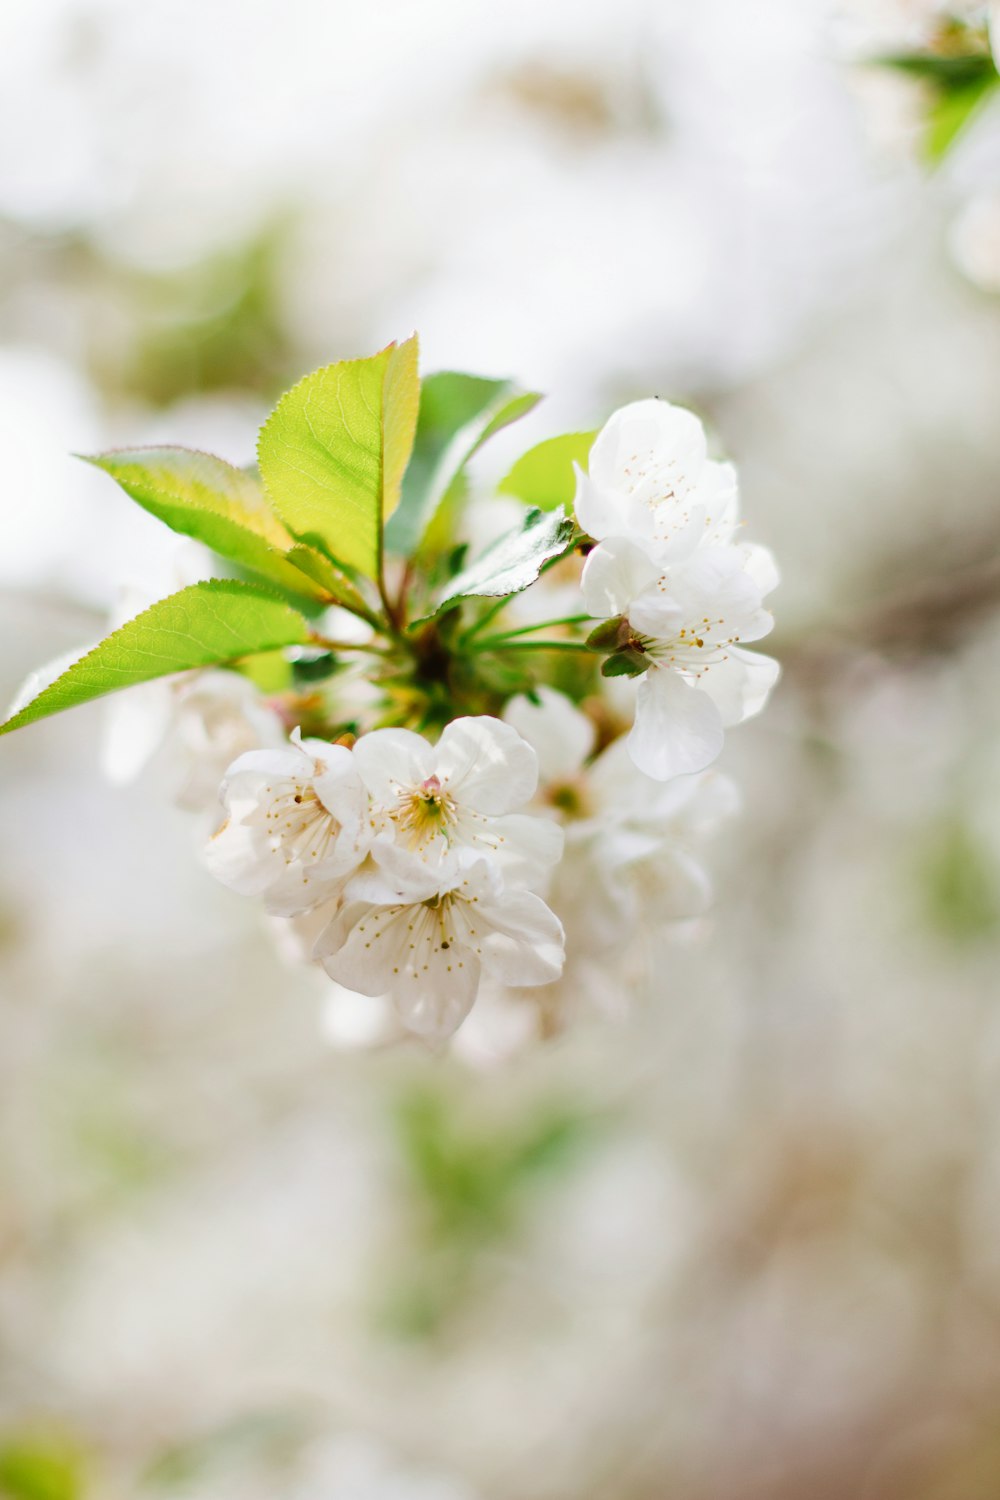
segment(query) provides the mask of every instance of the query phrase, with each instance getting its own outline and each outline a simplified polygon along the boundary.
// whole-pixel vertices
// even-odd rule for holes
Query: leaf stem
[[[585,614],[578,614],[543,621],[516,629],[502,632],[487,638],[490,642],[496,642],[530,634],[540,630],[567,625],[573,625],[592,622],[592,616]]]
[[[582,642],[558,640],[525,641],[511,640],[506,637],[490,637],[473,645],[470,649],[473,653],[488,651],[499,653],[507,651],[526,651],[535,650],[589,652],[589,648]]]
[[[370,643],[364,643],[340,641],[329,638],[315,631],[309,631],[309,637],[310,643],[332,652],[365,652],[382,656],[386,656],[391,654],[387,648]]]
[[[498,613],[508,604],[513,595],[504,595],[499,599],[476,621],[461,635],[459,643],[463,645],[470,640],[495,618]]]

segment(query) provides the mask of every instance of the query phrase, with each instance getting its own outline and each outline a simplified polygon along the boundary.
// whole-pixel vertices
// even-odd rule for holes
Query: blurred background
[[[284,966],[251,904],[215,885],[196,859],[202,826],[173,807],[153,774],[115,789],[100,774],[101,704],[41,724],[0,744],[0,1495],[18,1500],[944,1500],[995,1500],[1000,1491],[1000,1015],[1000,117],[994,96],[932,171],[920,147],[925,85],[862,60],[924,45],[941,15],[918,0],[591,0],[591,4],[219,0],[7,0],[0,23],[0,430],[3,436],[0,695],[9,699],[31,667],[94,638],[125,587],[168,592],[172,537],[70,453],[169,439],[247,462],[268,405],[302,371],[420,330],[424,366],[514,376],[550,398],[480,457],[484,489],[513,453],[550,433],[599,425],[614,405],[651,392],[696,406],[740,468],[752,538],[773,545],[784,570],[773,647],[785,676],[766,715],[729,737],[721,764],[744,788],[744,814],[715,846],[717,904],[711,924],[664,948],[656,985],[621,1026],[596,1021],[521,1059],[487,1070],[458,1058],[335,1051],[323,1032],[324,977]]]

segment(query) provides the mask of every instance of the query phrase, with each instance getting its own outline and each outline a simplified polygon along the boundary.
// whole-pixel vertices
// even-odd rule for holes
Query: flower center
[[[440,835],[446,838],[456,819],[457,811],[454,800],[444,789],[437,775],[431,775],[416,786],[400,790],[393,820],[402,833],[408,837],[411,845],[418,847]]]
[[[310,782],[291,783],[274,797],[265,816],[272,847],[283,852],[287,864],[295,860],[311,862],[328,856],[341,830],[341,825],[322,803]]]
[[[544,794],[549,804],[560,811],[569,819],[582,819],[593,815],[585,779],[581,776],[554,783],[547,787]]]
[[[668,640],[659,640],[644,636],[640,638],[640,648],[646,652],[654,663],[671,667],[689,676],[697,677],[711,665],[727,659],[728,649],[740,640],[739,632],[732,629],[724,619],[706,617],[682,627],[676,636]]]

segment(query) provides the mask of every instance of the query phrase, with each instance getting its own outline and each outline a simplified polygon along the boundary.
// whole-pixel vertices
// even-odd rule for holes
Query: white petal
[[[444,951],[440,943],[425,946],[425,966],[409,971],[403,983],[398,982],[392,997],[397,1015],[407,1029],[430,1043],[443,1042],[455,1032],[472,1008],[479,987],[481,968],[478,958],[461,948]]]
[[[354,747],[353,753],[358,770],[367,789],[377,804],[385,806],[394,804],[400,789],[418,785],[433,773],[433,753],[431,747],[420,735],[404,729],[387,728],[374,730],[360,737]]]
[[[506,883],[515,880],[535,883],[561,859],[564,846],[564,831],[551,817],[515,813],[497,819],[491,830],[502,840],[497,850],[497,856],[503,870]]]
[[[327,768],[313,778],[313,788],[320,802],[342,826],[346,838],[353,842],[360,841],[366,828],[369,799],[351,752],[341,746],[329,747],[342,753],[335,758],[331,756],[327,762]]]
[[[705,464],[697,488],[697,500],[704,512],[702,545],[719,546],[730,542],[739,523],[740,502],[737,472],[732,464],[710,461]]]
[[[561,975],[565,960],[565,938],[560,921],[540,898],[528,891],[505,892],[495,900],[476,903],[455,903],[454,916],[457,931],[466,930],[461,942],[478,951],[485,969],[504,984],[515,986],[533,986],[549,983]]]
[[[349,988],[367,995],[377,996],[391,991],[394,970],[398,973],[406,962],[412,926],[429,912],[423,907],[382,907],[360,902],[347,904],[316,942],[315,955],[332,978]]]
[[[203,862],[212,875],[229,888],[243,895],[261,895],[274,880],[275,872],[272,861],[262,856],[259,836],[256,831],[247,827],[240,820],[229,818],[213,836],[203,850]]]
[[[456,800],[478,812],[491,816],[504,814],[524,805],[534,795],[538,779],[538,759],[533,749],[512,726],[489,716],[457,718],[446,727],[436,748],[435,769],[443,785]]]
[[[176,704],[175,678],[142,684],[115,696],[104,706],[104,729],[100,753],[101,769],[111,784],[124,785],[135,779],[164,742],[173,721]],[[26,702],[46,685],[41,677],[50,669],[44,668],[36,676],[40,682],[33,692],[27,691],[32,683],[31,677],[20,691],[27,692]],[[15,702],[10,712],[20,705]]]
[[[667,669],[653,667],[639,683],[636,706],[636,720],[627,742],[630,756],[637,767],[657,781],[702,770],[715,760],[723,747],[724,733],[718,709],[707,695],[684,682],[677,674]]]
[[[568,779],[577,773],[593,749],[596,733],[593,723],[569,698],[551,687],[542,685],[535,689],[534,700],[523,694],[512,698],[504,708],[504,717],[534,749],[538,757],[541,781],[546,783]]]
[[[660,571],[657,565],[636,543],[620,537],[614,537],[598,544],[588,555],[581,579],[581,586],[586,609],[595,618],[607,618],[626,613],[633,600],[656,581]]]
[[[671,641],[678,633],[685,620],[684,612],[672,598],[657,586],[643,592],[628,608],[629,623],[636,631],[655,640]]]
[[[423,905],[386,908],[361,906],[351,908],[316,946],[325,970],[339,983],[367,995],[391,994],[400,1021],[410,1030],[428,1039],[444,1039],[462,1022],[476,996],[481,968],[477,956],[464,948],[445,905],[435,911]]]
[[[759,712],[763,707],[780,674],[780,664],[768,656],[734,647],[728,650],[726,659],[713,663],[701,673],[698,683],[699,689],[715,703],[724,725],[734,725]]]
[[[744,559],[744,568],[756,585],[762,598],[779,585],[780,576],[776,561],[770,549],[759,544],[740,544],[739,550]]]
[[[704,868],[684,849],[673,845],[633,872],[638,879],[647,910],[652,907],[659,919],[676,921],[703,915],[711,905],[713,894],[711,882]]]
[[[699,548],[724,545],[730,541],[738,521],[739,497],[736,472],[731,464],[705,462],[696,483],[690,490],[669,497],[653,508],[652,549],[663,565],[675,565],[686,560]]]
[[[579,527],[589,536],[599,539],[621,531],[623,511],[621,497],[598,486],[574,464],[577,478],[577,486],[574,501],[574,512]]]
[[[360,898],[387,904],[425,901],[451,889],[460,878],[460,862],[456,853],[450,853],[441,840],[440,853],[435,849],[436,858],[427,858],[412,850],[379,838],[372,846],[372,858],[378,869],[364,868],[352,881],[351,892]]]
[[[688,623],[695,624],[707,615],[710,622],[704,634],[711,639],[726,638],[753,641],[765,635],[773,628],[773,616],[762,607],[760,588],[746,568],[743,550],[736,546],[702,548],[685,563],[671,570],[668,576],[670,594],[680,606]]]
[[[227,770],[223,781],[221,794],[225,798],[230,788],[235,788],[243,777],[255,778],[254,785],[289,779],[310,779],[312,772],[312,760],[294,745],[268,749],[247,751],[236,759]]]
[[[651,398],[632,403],[616,411],[601,430],[591,450],[588,468],[594,482],[605,489],[631,489],[665,466],[671,467],[691,485],[696,481],[706,457],[706,444],[703,426],[694,414],[668,402]]]

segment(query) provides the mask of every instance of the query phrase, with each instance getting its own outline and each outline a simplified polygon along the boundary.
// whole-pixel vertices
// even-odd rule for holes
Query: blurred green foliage
[[[66,1439],[58,1435],[24,1434],[0,1439],[0,1495],[6,1500],[78,1500],[84,1492],[84,1462],[81,1452]]]
[[[301,358],[285,316],[280,287],[287,283],[286,252],[292,220],[280,215],[243,241],[179,267],[157,271],[120,260],[84,231],[27,231],[20,225],[0,217],[0,273],[7,293],[0,311],[0,336],[51,344],[83,366],[104,397],[165,406],[190,395],[216,391],[242,391],[270,396],[295,377]],[[61,310],[56,332],[46,320],[49,306]]]
[[[402,1270],[388,1277],[388,1290],[379,1307],[379,1320],[390,1333],[406,1337],[432,1337],[464,1300],[483,1253],[511,1240],[525,1223],[535,1192],[568,1175],[601,1134],[603,1120],[551,1099],[512,1128],[484,1117],[441,1091],[422,1086],[404,1094],[395,1111],[395,1132],[415,1225],[406,1242],[419,1251]]]
[[[943,27],[927,51],[886,56],[878,60],[881,64],[915,79],[926,88],[930,96],[923,141],[924,154],[933,165],[942,160],[988,96],[1000,85],[1000,78],[993,60],[985,27],[968,26],[957,19]]]
[[[304,1421],[297,1414],[276,1411],[244,1414],[208,1431],[170,1445],[153,1460],[143,1475],[143,1488],[159,1492],[185,1490],[191,1483],[217,1471],[227,1473],[243,1464],[253,1473],[273,1466],[277,1471],[285,1466],[307,1437]]]
[[[284,323],[279,296],[285,225],[269,225],[248,242],[172,273],[160,275],[133,275],[132,282],[137,323],[136,342],[121,378],[127,389],[156,405],[167,405],[189,393],[229,389],[269,392],[285,383],[294,370],[295,355]]]
[[[931,831],[920,866],[929,918],[935,930],[948,939],[960,944],[995,935],[1000,929],[1000,878],[995,863],[973,829],[959,818],[943,822]]]

